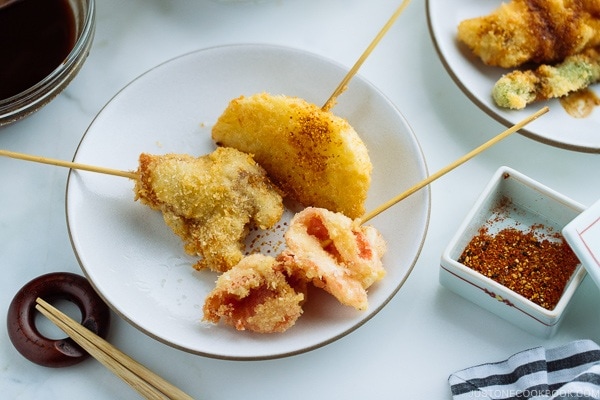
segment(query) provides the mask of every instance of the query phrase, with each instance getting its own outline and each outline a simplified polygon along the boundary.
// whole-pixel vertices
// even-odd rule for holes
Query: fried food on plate
[[[356,218],[364,214],[367,195],[371,180],[372,165],[366,147],[357,133],[347,121],[299,98],[260,93],[248,97],[242,96],[231,101],[212,129],[212,136],[218,145],[228,146],[253,155],[255,160],[266,170],[269,176],[287,195],[305,205],[325,208]]]
[[[306,286],[303,282],[290,280],[284,273],[279,263],[272,257],[259,254],[252,254],[242,259],[240,263],[221,275],[217,280],[216,287],[210,292],[205,301],[203,308],[205,321],[217,323],[221,320],[239,330],[248,330],[261,333],[270,333],[283,332],[293,326],[302,313],[302,305],[305,299]]]
[[[264,170],[249,155],[231,148],[218,148],[212,153],[198,158],[183,154],[151,155],[143,153],[139,158],[138,179],[135,186],[136,199],[154,209],[162,212],[165,222],[184,242],[184,248],[188,254],[202,257],[194,267],[198,269],[207,268],[221,272],[228,270],[243,258],[244,240],[248,233],[250,224],[254,224],[262,229],[271,228],[281,217],[284,211],[281,194],[268,178]]]
[[[487,65],[508,68],[518,67],[526,63],[549,64],[559,62],[568,56],[579,53],[586,49],[600,45],[600,2],[593,0],[512,0],[507,3],[503,3],[489,15],[465,20],[458,25],[458,39],[463,42]]]
[[[561,97],[585,88],[591,84],[600,81],[600,54],[596,48],[591,48],[579,54],[567,57],[564,61],[555,66],[543,65],[531,70],[515,70],[501,77],[496,83],[492,91],[492,97],[498,106],[513,109],[522,109],[532,102]]]
[[[384,277],[386,273],[381,260],[386,250],[386,244],[382,236],[373,226],[361,226],[358,219],[353,220],[340,213],[336,213],[320,208],[308,207],[293,217],[285,237],[288,248],[277,258],[282,262],[290,276],[298,276],[335,296],[343,304],[361,310],[368,309],[367,288]]]

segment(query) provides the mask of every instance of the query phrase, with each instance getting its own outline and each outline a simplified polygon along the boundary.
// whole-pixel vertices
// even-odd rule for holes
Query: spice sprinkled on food
[[[478,233],[469,243],[457,261],[492,279],[502,285],[520,294],[535,303],[549,310],[554,309],[560,299],[566,285],[578,264],[579,260],[559,233],[547,234],[543,225],[534,225],[528,230],[521,230],[514,228],[506,228],[494,234],[490,233],[487,226],[483,226]]]

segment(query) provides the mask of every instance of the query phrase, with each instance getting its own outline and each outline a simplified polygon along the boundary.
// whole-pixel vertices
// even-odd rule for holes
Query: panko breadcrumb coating
[[[386,244],[380,233],[373,227],[360,225],[359,219],[352,220],[340,213],[336,213],[320,208],[308,207],[294,216],[284,237],[288,246],[277,258],[256,253],[246,256],[236,265],[217,279],[216,286],[208,295],[203,306],[204,321],[215,323],[221,321],[238,329],[264,333],[283,332],[293,326],[302,314],[309,283],[330,293],[341,303],[364,311],[368,308],[367,289],[386,275],[381,259],[386,251]]]
[[[212,129],[212,136],[218,145],[233,147],[241,151],[253,154],[254,158],[267,172],[270,178],[289,196],[306,206],[320,207],[342,213],[354,219],[364,214],[367,195],[371,180],[372,165],[366,147],[356,132],[347,121],[299,98],[260,93],[248,97],[242,96],[231,101]]]
[[[249,224],[254,224],[263,229],[271,228],[281,217],[284,209],[281,194],[268,178],[265,172],[249,155],[232,148],[218,148],[212,153],[197,158],[184,154],[151,155],[144,153],[140,155],[138,172],[139,178],[135,186],[136,199],[154,209],[162,212],[165,222],[184,242],[184,248],[188,254],[202,257],[194,267],[198,269],[207,268],[220,272],[227,271],[242,259],[245,246],[243,241],[249,232]]]
[[[298,276],[335,296],[340,303],[362,310],[368,309],[367,288],[384,277],[386,272],[382,264],[382,258],[386,250],[386,244],[382,236],[373,226],[361,226],[359,219],[353,220],[340,213],[334,213],[324,209],[309,207],[294,216],[284,237],[288,247],[277,259],[285,265],[286,270],[290,276]]]
[[[487,65],[508,68],[518,67],[527,63],[548,64],[559,62],[568,56],[579,53],[586,49],[600,45],[600,3],[596,0],[512,0],[502,4],[489,15],[463,20],[458,27],[458,40],[464,43]]]
[[[204,316],[203,320],[208,322],[217,323],[221,320],[225,323],[234,327],[238,330],[248,330],[260,333],[272,333],[283,332],[292,327],[303,312],[302,305],[305,300],[306,286],[301,282],[290,282],[275,258],[259,254],[254,254],[246,257],[238,264],[217,278],[216,286],[208,295],[203,306]]]
[[[586,50],[582,53],[567,57],[564,61],[557,65],[543,65],[531,70],[516,70],[502,76],[496,83],[492,91],[492,97],[498,106],[513,109],[522,109],[532,102],[555,98],[559,98],[587,87],[591,84],[600,81],[600,54],[596,48]]]

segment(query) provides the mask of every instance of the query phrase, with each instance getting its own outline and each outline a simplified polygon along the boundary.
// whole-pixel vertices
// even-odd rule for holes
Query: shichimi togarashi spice
[[[536,225],[525,231],[514,228],[506,228],[492,235],[486,226],[482,227],[464,250],[458,261],[525,297],[535,303],[549,310],[554,309],[560,299],[566,285],[578,264],[579,260],[559,233],[554,233],[551,238],[538,234],[543,225]]]

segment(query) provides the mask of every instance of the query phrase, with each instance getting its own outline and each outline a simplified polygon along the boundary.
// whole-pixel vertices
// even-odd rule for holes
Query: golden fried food
[[[218,145],[233,147],[253,155],[255,159],[267,172],[269,176],[287,195],[305,205],[326,208],[356,218],[364,214],[367,195],[371,180],[372,165],[366,147],[356,132],[347,121],[299,98],[260,93],[249,97],[242,96],[231,101],[212,129],[212,136]]]
[[[340,213],[335,213],[324,209],[309,207],[294,216],[284,237],[288,247],[278,258],[290,276],[298,276],[335,296],[343,304],[361,310],[368,309],[367,288],[384,277],[386,273],[381,260],[386,250],[386,244],[382,236],[374,227],[360,225],[359,219],[353,220]]]
[[[502,76],[496,83],[492,91],[492,97],[498,106],[513,109],[522,109],[532,102],[561,97],[585,88],[591,84],[600,81],[600,54],[596,48],[590,48],[579,54],[567,57],[564,61],[555,66],[543,65],[531,70],[516,70]]]
[[[194,267],[198,269],[207,268],[216,271],[226,271],[243,259],[244,239],[249,231],[249,224],[254,224],[262,229],[271,228],[281,217],[284,211],[281,194],[268,178],[265,172],[249,155],[231,148],[219,148],[212,153],[199,157],[177,154],[157,155],[141,154],[139,158],[138,179],[135,186],[136,199],[154,209],[162,212],[165,222],[184,242],[186,252],[191,255],[198,255],[202,257]]]
[[[215,287],[208,295],[203,306],[204,316],[203,320],[208,322],[217,323],[221,320],[239,330],[248,330],[261,333],[270,333],[283,332],[292,327],[303,312],[302,305],[305,299],[306,287],[302,282],[290,282],[275,258],[259,254],[252,254],[242,259],[241,262],[228,271],[219,276]]]
[[[600,3],[596,0],[512,0],[507,3],[503,3],[491,14],[462,21],[458,27],[458,39],[465,44],[487,65],[508,68],[518,67],[526,63],[551,64],[561,61],[568,56],[579,53],[586,49],[600,45]]]

